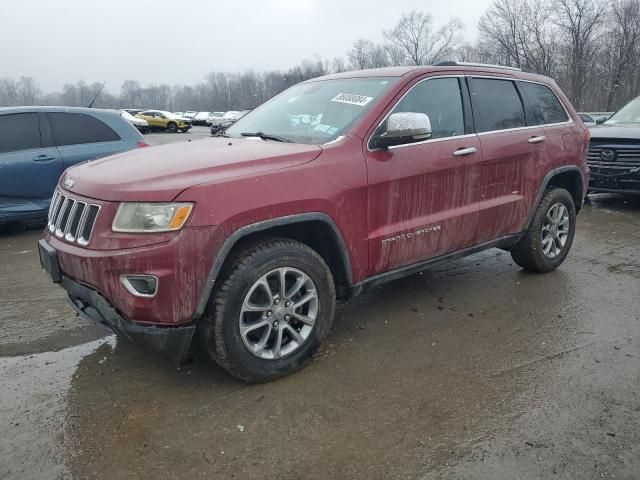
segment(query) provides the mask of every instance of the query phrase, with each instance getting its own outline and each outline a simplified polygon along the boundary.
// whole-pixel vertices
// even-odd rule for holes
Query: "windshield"
[[[606,124],[625,123],[640,123],[640,96],[627,104],[605,122]]]
[[[353,125],[397,79],[389,78],[354,78],[346,79],[324,80],[300,84],[294,86],[266,102],[243,117],[225,131],[230,137],[239,137],[244,133],[261,133],[278,137],[295,143],[322,144],[331,141],[348,132]]]

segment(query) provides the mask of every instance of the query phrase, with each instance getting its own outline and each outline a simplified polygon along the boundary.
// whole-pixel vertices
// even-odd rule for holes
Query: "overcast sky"
[[[403,12],[418,9],[432,13],[436,24],[456,15],[465,23],[467,39],[475,39],[477,22],[491,0],[233,0],[21,0],[17,2],[2,0],[0,19],[0,77],[33,76],[46,91],[59,90],[64,83],[82,79],[88,82],[106,81],[108,90],[118,92],[123,81],[131,78],[145,83],[194,84],[213,70],[224,71],[285,69],[316,54],[328,59],[343,55],[359,37],[380,40],[382,30],[391,28]]]

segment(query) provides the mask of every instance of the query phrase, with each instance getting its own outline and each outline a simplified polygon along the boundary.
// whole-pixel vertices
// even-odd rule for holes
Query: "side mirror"
[[[423,113],[409,112],[392,113],[388,118],[386,124],[386,131],[382,131],[373,138],[373,146],[376,148],[386,148],[397,145],[419,142],[431,138],[432,132],[429,116]]]
[[[599,125],[604,123],[608,118],[604,117],[598,117],[595,121],[596,125]]]

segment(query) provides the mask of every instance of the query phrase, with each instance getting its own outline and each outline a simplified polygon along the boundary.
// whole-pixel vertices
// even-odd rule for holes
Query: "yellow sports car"
[[[177,131],[186,132],[190,129],[192,125],[191,121],[183,117],[178,116],[170,112],[155,110],[148,110],[138,113],[136,116],[147,121],[150,129],[161,129],[171,133],[176,133]]]

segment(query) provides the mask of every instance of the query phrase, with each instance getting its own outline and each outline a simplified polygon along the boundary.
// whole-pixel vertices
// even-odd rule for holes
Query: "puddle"
[[[14,357],[0,357],[0,383],[2,387],[2,401],[0,405],[0,479],[48,478],[64,478],[68,477],[64,459],[64,439],[63,435],[66,419],[66,396],[74,373],[81,359],[101,348],[112,349],[116,343],[115,335],[106,338],[56,352],[50,352]]]

